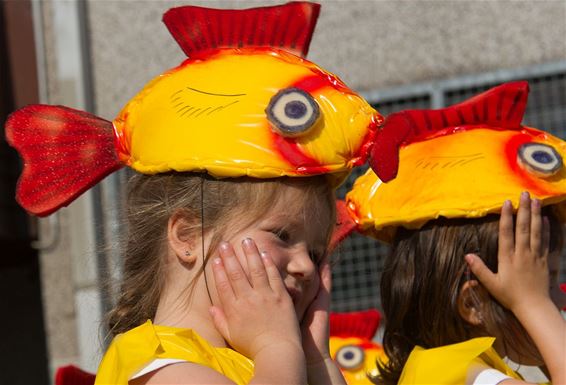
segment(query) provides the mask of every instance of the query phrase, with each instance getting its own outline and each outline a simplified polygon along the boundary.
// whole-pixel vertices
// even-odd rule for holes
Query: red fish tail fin
[[[302,57],[306,57],[321,5],[308,2],[293,2],[281,5],[237,10],[208,8],[193,6],[186,6],[170,9],[163,16],[163,21],[186,55],[191,58],[198,57],[199,53],[221,48],[258,47],[271,47],[280,48]]]
[[[67,366],[58,368],[55,375],[55,385],[94,385],[96,376],[77,367],[72,365]]]
[[[112,123],[88,113],[61,106],[31,105],[18,110],[9,116],[5,126],[8,143],[18,151],[23,160],[23,171],[17,186],[16,199],[30,213],[40,216],[48,215],[59,208],[68,204],[93,185],[122,166],[115,149],[115,137]]]
[[[519,129],[525,112],[529,89],[528,83],[524,80],[500,85],[458,104],[441,109],[433,110],[410,110],[402,111],[389,115],[376,135],[375,144],[371,151],[370,165],[383,182],[387,182],[395,178],[397,174],[399,161],[399,150],[401,146],[431,138],[438,135],[447,128],[471,125],[480,125],[496,129]]]
[[[331,313],[329,318],[330,326],[330,335],[338,337],[355,337],[372,340],[379,326],[381,315],[377,309],[370,309],[365,311],[345,313]]]
[[[336,212],[337,216],[336,220],[336,224],[333,231],[328,249],[330,254],[348,235],[357,230],[357,225],[348,211],[347,204],[344,200],[336,200]]]

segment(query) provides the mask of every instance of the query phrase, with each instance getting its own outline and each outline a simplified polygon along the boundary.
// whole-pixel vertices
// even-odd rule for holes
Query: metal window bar
[[[384,115],[405,109],[420,109],[439,108],[457,103],[501,83],[516,80],[528,80],[531,90],[523,124],[546,130],[559,137],[566,140],[566,60],[517,70],[503,70],[490,73],[463,77],[435,82],[405,86],[385,91],[365,93],[363,96]],[[380,308],[379,283],[384,258],[388,252],[387,245],[357,234],[353,234],[345,240],[333,255],[333,279],[332,310],[338,312],[354,311],[372,308]],[[342,199],[357,177],[365,172],[366,168],[355,170],[336,194]],[[566,282],[566,252],[562,253],[560,282]]]

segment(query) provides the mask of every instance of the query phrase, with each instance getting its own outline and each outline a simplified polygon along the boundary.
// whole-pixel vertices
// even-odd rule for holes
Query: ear
[[[168,244],[178,258],[182,261],[189,264],[193,264],[197,261],[196,246],[196,241],[190,230],[191,225],[185,213],[180,212],[176,212],[168,219],[168,228],[167,232]]]
[[[470,324],[476,326],[483,324],[483,318],[482,313],[483,305],[482,296],[480,293],[481,288],[477,280],[469,280],[464,283],[460,289],[457,301],[458,310],[461,317]]]

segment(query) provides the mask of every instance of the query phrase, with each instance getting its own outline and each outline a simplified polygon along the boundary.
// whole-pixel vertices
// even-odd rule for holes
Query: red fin
[[[315,3],[305,2],[292,2],[281,5],[237,10],[227,9],[216,9],[193,6],[186,6],[169,9],[163,16],[163,21],[173,36],[187,56],[193,58],[200,53],[220,48],[255,47],[271,47],[280,48],[302,57],[306,56],[319,13],[320,5]]]
[[[329,252],[331,253],[338,245],[342,241],[353,232],[357,229],[357,225],[349,213],[347,207],[347,203],[343,200],[336,200],[336,212],[337,216],[336,221],[336,225],[334,228],[331,238],[329,246]]]
[[[18,150],[25,166],[17,186],[16,199],[30,213],[40,216],[48,215],[59,208],[68,204],[82,193],[112,172],[122,167],[115,150],[115,137],[112,123],[88,113],[61,106],[31,105],[12,113],[6,123],[6,136],[9,144]]]
[[[351,337],[356,337],[371,340],[374,336],[379,326],[381,315],[376,309],[370,309],[365,311],[345,313],[330,313],[330,336],[340,337],[344,338]]]
[[[94,385],[96,376],[94,374],[84,371],[77,367],[72,365],[67,366],[58,368],[55,375],[55,385]]]
[[[500,85],[461,103],[446,108],[435,110],[407,110],[392,114],[387,117],[381,129],[377,133],[371,155],[370,164],[372,168],[383,182],[387,182],[395,178],[397,174],[399,159],[398,153],[401,146],[433,137],[445,128],[469,125],[480,125],[502,130],[519,129],[525,112],[529,88],[527,81],[519,81]]]

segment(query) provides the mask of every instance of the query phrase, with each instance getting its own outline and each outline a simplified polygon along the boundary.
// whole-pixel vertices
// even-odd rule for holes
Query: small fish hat
[[[258,178],[328,174],[335,185],[339,184],[354,166],[364,163],[381,117],[366,101],[351,90],[337,77],[305,59],[319,12],[320,5],[306,2],[293,2],[284,5],[237,10],[216,9],[188,6],[170,9],[162,19],[189,59],[151,81],[127,104],[112,122],[87,113],[60,106],[33,105],[14,112],[6,123],[7,141],[18,150],[24,161],[24,169],[18,184],[17,199],[24,208],[36,215],[46,215],[69,203],[107,175],[126,165],[143,174],[171,172],[206,172],[217,178],[247,176]]]
[[[364,311],[341,313],[329,313],[329,343],[330,355],[337,363],[345,380],[348,385],[372,385],[369,376],[373,377],[378,376],[377,361],[385,362],[387,360],[382,346],[373,340],[381,319],[381,314],[375,309],[369,309]]]
[[[372,150],[372,170],[358,178],[346,198],[346,209],[356,222],[359,229],[386,241],[391,240],[397,226],[413,229],[419,228],[428,221],[439,217],[454,218],[475,218],[499,212],[505,200],[511,200],[516,209],[521,191],[528,191],[544,205],[552,205],[566,200],[566,169],[563,163],[566,152],[566,142],[543,131],[521,125],[529,91],[527,82],[514,82],[504,84],[459,104],[439,110],[418,110],[402,111],[388,116],[376,137],[376,144]],[[560,216],[564,218],[564,205],[556,205]]]

